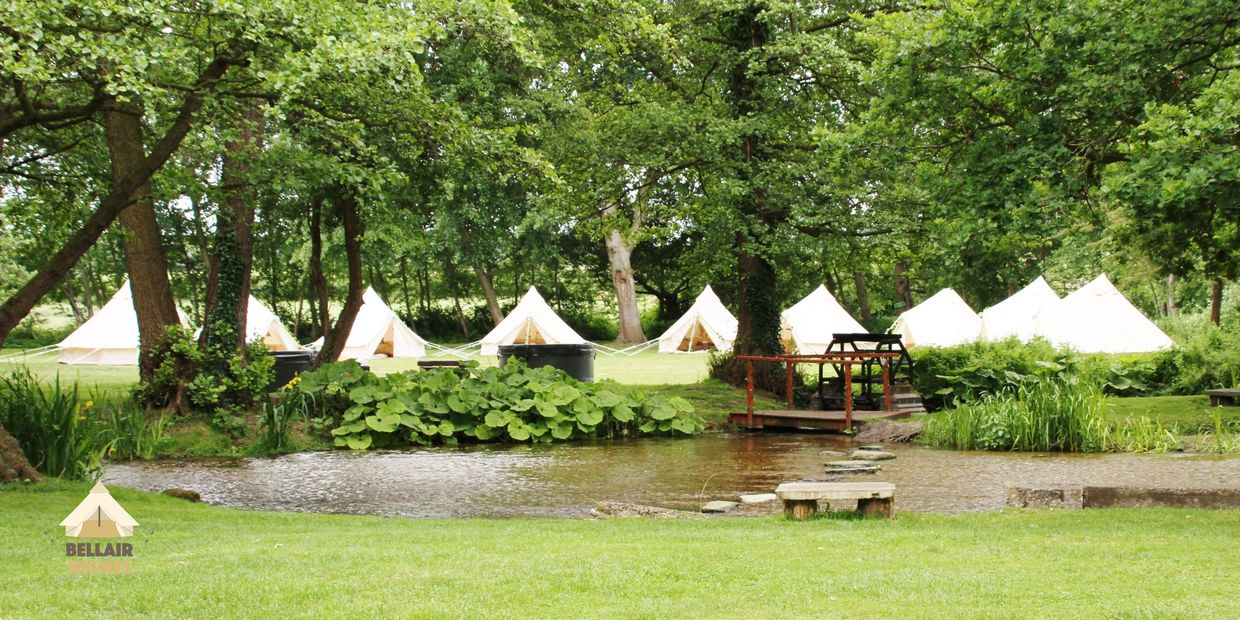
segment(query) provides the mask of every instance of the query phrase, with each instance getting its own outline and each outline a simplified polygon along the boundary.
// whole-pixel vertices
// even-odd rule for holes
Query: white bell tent
[[[702,351],[707,350],[725,350],[731,348],[737,332],[737,320],[727,309],[708,284],[697,298],[692,306],[669,328],[658,338],[659,353]]]
[[[358,312],[339,359],[365,360],[384,357],[401,358],[413,358],[426,356],[426,341],[409,328],[379,296],[372,287],[368,287],[363,295],[363,304]],[[320,338],[312,344],[317,348],[321,348],[324,339]]]
[[[481,341],[481,355],[496,355],[500,345],[521,344],[582,344],[586,341],[563,321],[547,304],[535,287],[531,286],[515,308],[490,332]]]
[[[300,349],[300,345],[276,315],[266,306],[251,294],[248,301],[246,324],[247,331],[246,342],[252,342],[261,338],[268,351],[292,351]]]
[[[1084,353],[1136,353],[1163,350],[1173,346],[1172,340],[1119,292],[1103,273],[1086,285],[1065,297],[1061,302],[1039,313],[1035,323],[1036,333],[1061,346],[1067,346]]]
[[[1005,300],[984,310],[980,315],[982,321],[981,334],[982,338],[989,341],[996,341],[1014,337],[1023,342],[1028,342],[1036,335],[1035,320],[1039,314],[1059,303],[1060,299],[1043,277],[1040,276],[1031,283]]]
[[[833,333],[863,333],[867,331],[845,310],[824,286],[820,285],[806,297],[784,311],[781,316],[781,336],[786,348],[802,355],[815,355],[824,353],[833,339]]]
[[[127,280],[106,304],[89,319],[58,344],[59,362],[67,364],[120,365],[137,365],[139,360],[139,332],[137,316],[134,308],[130,285]],[[183,314],[178,311],[182,324],[186,322]]]
[[[902,335],[905,348],[923,346],[948,347],[975,341],[980,337],[981,319],[955,291],[950,288],[945,288],[926,300],[910,309],[900,316],[892,327],[890,332]]]

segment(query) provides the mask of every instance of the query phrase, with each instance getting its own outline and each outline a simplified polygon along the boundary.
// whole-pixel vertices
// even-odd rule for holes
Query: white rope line
[[[23,350],[0,357],[0,362],[5,363],[35,357],[40,357],[54,352],[59,346],[54,344],[32,349]]]

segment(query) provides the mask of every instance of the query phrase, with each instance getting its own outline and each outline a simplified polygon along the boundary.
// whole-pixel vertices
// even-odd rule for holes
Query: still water
[[[393,451],[300,453],[272,458],[225,458],[109,464],[103,477],[104,482],[155,491],[177,486],[198,491],[207,503],[250,509],[429,517],[584,516],[599,501],[610,500],[693,510],[709,499],[734,499],[741,493],[771,492],[779,483],[804,478],[824,478],[823,462],[842,458],[822,453],[850,449],[850,439],[826,434],[718,433],[687,439],[650,438],[624,441],[541,445],[447,447]],[[943,451],[892,443],[885,448],[899,457],[881,463],[882,472],[839,479],[895,482],[898,510],[946,513],[997,510],[1004,506],[1005,484],[1080,484],[1215,487],[1240,487],[1240,459],[1182,455],[998,453]]]

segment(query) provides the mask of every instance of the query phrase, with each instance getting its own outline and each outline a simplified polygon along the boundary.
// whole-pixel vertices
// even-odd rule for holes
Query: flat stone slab
[[[701,512],[709,514],[721,514],[729,512],[738,506],[740,502],[724,501],[717,501],[719,500],[709,502],[702,506]]]
[[[1061,486],[1047,485],[1045,486],[1010,486],[1006,488],[1006,505],[1010,507],[1025,508],[1048,508],[1072,510],[1083,508],[1083,489],[1079,486]]]
[[[777,501],[778,497],[773,493],[764,493],[762,494],[750,494],[742,495],[739,497],[741,504],[753,504]]]
[[[1219,509],[1240,509],[1240,488],[1160,488],[1084,486],[1082,504],[1086,508],[1123,508],[1168,507]]]
[[[859,460],[847,460],[845,461],[833,461],[825,463],[826,473],[839,474],[846,474],[875,473],[882,468],[871,461]]]
[[[827,500],[882,499],[894,497],[895,485],[891,483],[879,482],[867,482],[863,483],[853,482],[791,482],[781,484],[775,491],[779,499],[787,501]]]
[[[665,519],[670,518],[682,518],[691,517],[702,518],[702,515],[691,512],[651,506],[612,501],[601,501],[590,511],[591,515],[597,518],[624,517],[639,517]]]
[[[886,448],[880,444],[869,444],[856,447],[855,451],[882,451]]]
[[[1178,488],[1060,485],[1013,486],[1006,489],[1006,502],[1009,507],[1032,508],[1056,508],[1063,509],[1169,507],[1223,509],[1240,509],[1240,488]]]
[[[857,450],[850,454],[850,458],[854,460],[873,461],[878,461],[895,459],[896,455],[890,452],[879,450]]]

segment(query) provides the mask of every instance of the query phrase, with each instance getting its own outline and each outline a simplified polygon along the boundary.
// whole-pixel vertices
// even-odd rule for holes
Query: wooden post
[[[789,360],[786,363],[786,410],[793,410],[793,362]]]
[[[890,379],[890,360],[885,358],[881,360],[884,395],[884,411],[893,411],[893,402],[892,387]]]
[[[845,409],[845,427],[851,430],[852,426],[853,399],[852,388],[852,363],[844,363],[845,377],[844,383]]]
[[[867,516],[878,516],[889,519],[893,518],[894,512],[894,498],[864,498],[858,500],[857,513]]]
[[[812,519],[817,514],[818,504],[817,500],[784,500],[784,512],[786,517],[800,521],[804,521]]]
[[[748,360],[746,361],[747,369],[747,424],[749,428],[753,428],[754,404],[754,394],[755,388],[753,362]]]

